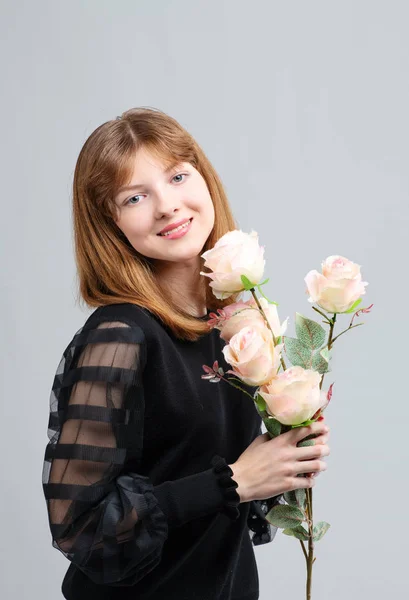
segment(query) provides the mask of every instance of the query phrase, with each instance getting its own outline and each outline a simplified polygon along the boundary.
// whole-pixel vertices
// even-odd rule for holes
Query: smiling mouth
[[[177,232],[181,230],[185,229],[189,226],[193,219],[194,218],[190,218],[187,222],[182,225],[171,230],[166,232],[167,233],[160,233],[156,235],[161,236],[165,237],[169,235]]]

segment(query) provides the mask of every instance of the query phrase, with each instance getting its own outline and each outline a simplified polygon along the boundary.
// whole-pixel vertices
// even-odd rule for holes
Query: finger
[[[313,439],[314,445],[319,445],[324,444],[327,442],[329,438],[329,434],[327,433],[325,434],[321,434],[315,438]]]
[[[325,418],[322,414],[317,420],[317,422],[321,422],[321,423],[323,422],[326,426],[328,428],[328,432],[330,430],[330,426],[328,424],[325,420]]]
[[[330,455],[330,451],[329,447],[325,444],[319,444],[312,446],[298,447],[295,451],[295,459],[300,461],[304,461],[314,459],[318,459],[322,457]]]
[[[290,434],[292,434],[293,440],[297,443],[302,440],[311,435],[315,436],[320,434],[327,433],[328,429],[326,425],[322,422],[316,422],[313,423],[308,426],[299,427],[291,430]]]
[[[311,477],[300,477],[296,476],[298,477],[294,477],[294,481],[292,487],[293,490],[298,489],[304,489],[314,487],[315,483],[315,479]]]
[[[300,461],[295,464],[295,472],[304,474],[308,473],[319,472],[326,470],[327,466],[326,462],[318,458],[314,460]]]

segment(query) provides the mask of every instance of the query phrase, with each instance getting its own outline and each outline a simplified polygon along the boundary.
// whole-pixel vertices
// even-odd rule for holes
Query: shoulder
[[[112,324],[117,323],[126,324],[131,328],[139,330],[143,333],[144,337],[148,339],[155,335],[160,325],[154,315],[144,308],[135,304],[129,303],[119,303],[101,306],[96,309],[89,315],[84,324],[82,330],[94,329],[99,327],[103,327],[102,323],[108,323]]]
[[[91,326],[100,321],[115,321],[117,320],[125,322],[129,322],[130,325],[138,325],[143,317],[144,313],[142,308],[131,303],[120,303],[116,304],[113,304],[101,306],[95,309],[88,317],[84,325],[85,326],[91,325]]]

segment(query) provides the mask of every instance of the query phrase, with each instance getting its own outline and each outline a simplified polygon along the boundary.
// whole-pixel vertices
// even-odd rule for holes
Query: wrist
[[[251,499],[247,488],[243,480],[242,474],[239,466],[236,462],[232,464],[228,465],[231,469],[233,473],[232,478],[238,485],[236,491],[240,498],[240,503],[249,502]]]

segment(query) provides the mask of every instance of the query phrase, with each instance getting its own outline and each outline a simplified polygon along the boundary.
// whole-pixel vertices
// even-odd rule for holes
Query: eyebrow
[[[127,186],[123,186],[118,190],[117,194],[119,194],[123,192],[131,191],[138,188],[144,187],[144,184],[140,184],[136,183],[138,184],[134,184]],[[177,162],[172,162],[172,164],[162,172],[166,173],[164,174],[168,174],[176,167],[181,166],[183,161],[175,161]]]

